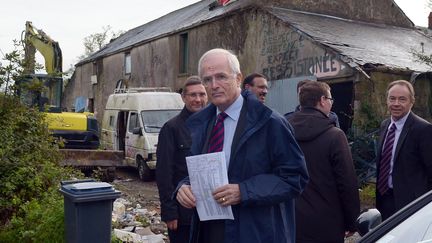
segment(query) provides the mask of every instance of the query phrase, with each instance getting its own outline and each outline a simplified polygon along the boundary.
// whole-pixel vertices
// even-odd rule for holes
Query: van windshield
[[[142,111],[141,114],[145,132],[150,133],[159,133],[162,127],[167,121],[175,116],[181,112],[181,108],[176,110],[152,110]]]

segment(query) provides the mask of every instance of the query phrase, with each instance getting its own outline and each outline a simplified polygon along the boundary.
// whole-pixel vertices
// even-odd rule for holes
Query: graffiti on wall
[[[291,32],[280,34],[276,34],[268,32],[265,34],[263,46],[261,50],[261,55],[276,54],[280,54],[284,52],[288,52],[292,55],[298,55],[298,50],[304,47],[304,40],[302,36],[298,34],[294,31],[289,31]]]
[[[298,58],[294,56],[288,55],[281,55],[275,56],[271,55],[267,56],[267,62],[268,66],[263,69],[263,74],[270,78],[272,80],[276,80],[286,78],[290,78],[304,76],[310,76],[314,75],[318,78],[337,76],[342,70],[346,68],[344,64],[340,60],[340,56],[326,53],[319,56],[315,56],[302,58]]]
[[[275,80],[298,77],[305,76],[310,76],[314,75],[318,78],[338,76],[346,67],[341,60],[340,55],[325,52],[321,49],[317,49],[311,44],[305,41],[303,36],[294,31],[290,31],[290,32],[278,35],[266,35],[263,42],[263,46],[261,49],[261,54],[264,58],[264,67],[262,73],[267,76],[270,80]]]

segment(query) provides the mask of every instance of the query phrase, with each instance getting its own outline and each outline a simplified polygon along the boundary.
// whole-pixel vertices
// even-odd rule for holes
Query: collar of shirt
[[[397,131],[401,131],[411,111],[409,112],[408,112],[405,116],[400,119],[396,121],[393,120],[393,118],[391,118],[391,121],[388,127],[389,130],[392,124],[395,124],[396,125],[396,129]]]
[[[391,117],[391,121],[388,128],[386,129],[389,131],[391,125],[394,124],[395,124],[396,127],[395,134],[394,142],[392,152],[390,166],[390,175],[388,181],[389,187],[392,188],[393,188],[392,174],[393,172],[394,162],[395,154],[397,146],[402,129],[405,123],[410,112],[408,112],[405,116],[400,119],[396,121],[394,121]]]
[[[239,95],[239,96],[232,105],[228,107],[225,111],[225,113],[231,118],[229,119],[225,119],[224,122],[224,137],[223,150],[225,154],[226,164],[227,164],[227,168],[229,168],[229,163],[231,156],[231,152],[232,144],[234,136],[240,114],[244,99],[243,99],[242,95]],[[219,109],[216,114],[220,113]]]
[[[225,112],[232,120],[236,121],[239,119],[240,113],[243,103],[244,97],[243,99],[242,95],[238,95],[240,96],[234,101],[234,103],[229,106],[225,111]],[[221,112],[218,108],[217,110],[217,115]]]

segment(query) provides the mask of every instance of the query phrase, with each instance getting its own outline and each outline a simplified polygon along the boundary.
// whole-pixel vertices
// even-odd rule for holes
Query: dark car
[[[413,242],[418,243],[432,243],[432,191],[430,191],[409,204],[382,223],[380,223],[381,219],[379,212],[375,209],[369,210],[361,214],[357,222],[360,235],[363,235],[359,242],[362,243],[376,242],[381,243],[409,243]]]

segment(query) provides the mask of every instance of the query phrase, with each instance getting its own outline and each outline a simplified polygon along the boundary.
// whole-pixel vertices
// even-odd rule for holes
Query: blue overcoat
[[[229,184],[239,184],[241,195],[241,203],[232,207],[235,220],[225,220],[225,243],[270,243],[295,242],[295,229],[294,200],[303,190],[308,180],[308,175],[303,154],[295,140],[291,126],[281,115],[262,104],[248,92],[243,92],[245,106],[242,110],[244,116],[240,115],[239,124],[244,124],[240,136],[235,135],[228,170]],[[191,151],[192,155],[202,154],[208,131],[209,122],[213,121],[216,114],[216,107],[211,104],[203,110],[193,115],[188,119],[187,124],[191,132],[192,142]],[[197,242],[196,238],[199,227],[199,220],[195,213],[191,231],[191,242]]]

